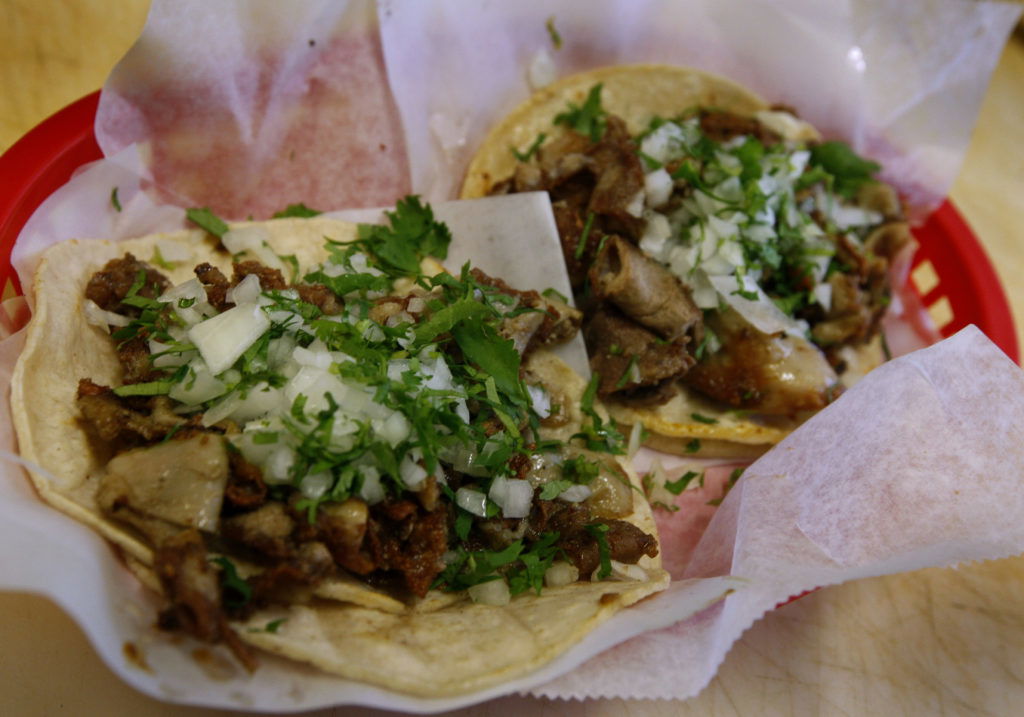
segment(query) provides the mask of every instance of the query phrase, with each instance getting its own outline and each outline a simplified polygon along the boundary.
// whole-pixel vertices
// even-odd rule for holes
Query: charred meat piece
[[[237,451],[229,452],[230,474],[225,493],[225,499],[226,505],[235,508],[250,510],[263,504],[267,494],[267,487],[263,480],[262,473],[258,467],[248,461]]]
[[[201,640],[212,643],[224,641],[243,665],[251,672],[256,666],[255,657],[231,629],[221,608],[221,593],[218,576],[208,562],[208,551],[198,531],[186,530],[165,541],[157,548],[154,558],[154,567],[170,603],[169,607],[160,614],[160,628],[171,630],[182,630]]]
[[[369,521],[369,508],[365,502],[358,498],[350,498],[340,503],[323,505],[317,515],[317,526],[319,537],[326,545],[337,564],[358,575],[366,575],[376,569],[377,565],[373,558],[363,547]]]
[[[293,556],[295,547],[291,538],[295,525],[295,521],[283,503],[272,501],[253,511],[226,518],[222,521],[221,534],[226,539],[241,544],[262,555],[277,559],[287,558]]]
[[[140,276],[140,272],[145,275],[143,286],[137,291],[137,295],[148,298],[156,298],[170,287],[170,283],[160,272],[144,262],[138,261],[131,253],[126,253],[122,258],[111,260],[99,271],[92,275],[86,287],[85,297],[93,301],[104,310],[112,311],[128,316],[138,316],[141,310],[121,303]]]
[[[335,315],[340,313],[343,307],[342,303],[332,291],[327,287],[321,284],[297,284],[293,287],[298,293],[300,299],[304,302],[312,304],[316,306],[326,315]]]
[[[152,381],[164,373],[152,367],[151,356],[147,340],[140,336],[117,345],[117,356],[122,368],[122,378],[124,384],[129,384]]]
[[[516,297],[519,301],[519,306],[535,310],[505,319],[499,330],[503,337],[513,340],[520,355],[525,356],[539,347],[560,343],[572,337],[579,328],[582,317],[581,312],[561,301],[543,296],[534,290],[522,291],[514,289],[502,280],[488,275],[474,267],[470,273],[479,284],[495,287],[504,294]]]
[[[644,172],[633,142],[623,120],[609,115],[605,133],[599,142],[593,143],[585,136],[570,132],[541,147],[537,164],[520,164],[513,178],[511,189],[517,192],[547,190],[551,197],[553,209],[572,286],[576,291],[581,287],[603,236],[616,233],[638,240],[644,223],[639,217],[640,199],[644,188]],[[579,243],[586,242],[581,250]]]
[[[630,236],[636,236],[642,231],[644,222],[638,217],[633,205],[644,190],[644,172],[634,143],[623,120],[614,116],[608,116],[606,130],[602,138],[589,153],[593,160],[593,170],[597,180],[587,210],[610,221],[605,228],[611,232],[621,231]]]
[[[256,275],[260,283],[261,291],[280,290],[287,288],[287,283],[279,270],[268,267],[257,261],[248,260],[233,264],[234,275],[232,285],[237,285],[248,275]]]
[[[328,549],[320,542],[312,541],[301,544],[290,558],[274,564],[268,569],[248,579],[252,592],[252,602],[257,605],[272,603],[290,604],[307,602],[313,597],[313,587],[335,572],[334,562]]]
[[[664,382],[686,374],[695,363],[684,338],[673,342],[667,342],[650,330],[631,321],[613,307],[605,306],[597,311],[585,328],[584,335],[591,358],[591,369],[599,375],[598,396],[605,397],[646,387],[660,386]]]
[[[696,345],[700,340],[702,332],[702,313],[693,301],[689,290],[666,268],[645,255],[633,245],[617,236],[610,236],[595,261],[590,271],[591,285],[597,297],[612,302],[628,317],[657,333],[667,340],[674,341],[690,333]]]
[[[366,541],[368,549],[379,569],[398,573],[407,589],[414,595],[421,597],[425,596],[435,578],[444,567],[442,557],[447,550],[448,534],[448,510],[443,506],[432,512],[422,511],[417,504],[406,500],[384,501],[372,507],[372,518],[368,521]]]
[[[702,358],[682,379],[685,384],[705,395],[730,405],[769,414],[792,416],[804,411],[819,410],[829,402],[837,385],[837,376],[822,353],[809,341],[787,335],[768,335],[756,329],[734,310],[729,309],[715,314],[707,319],[707,326],[721,342],[721,349]]]
[[[738,136],[753,136],[763,144],[767,146],[776,144],[781,141],[781,137],[753,117],[746,117],[722,111],[703,111],[700,115],[700,123],[702,131],[714,142],[726,142]]]
[[[92,435],[107,443],[116,443],[129,446],[160,439],[182,423],[182,418],[171,412],[166,399],[140,398],[120,398],[109,387],[98,385],[87,378],[79,381],[77,403],[82,418]]]
[[[222,312],[234,305],[226,300],[226,292],[232,287],[224,275],[217,267],[205,262],[194,267],[194,272],[199,280],[203,285],[206,292],[208,302],[218,311]]]

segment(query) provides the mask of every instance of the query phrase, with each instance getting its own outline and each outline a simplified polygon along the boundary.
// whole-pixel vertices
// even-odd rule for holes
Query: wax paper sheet
[[[185,206],[208,205],[228,218],[265,217],[295,201],[323,209],[387,206],[411,189],[436,202],[455,196],[467,160],[488,127],[530,92],[531,65],[562,74],[601,65],[645,60],[690,65],[743,82],[771,101],[790,104],[828,135],[845,139],[884,162],[891,180],[923,211],[940,199],[956,174],[988,75],[1020,10],[1001,3],[938,2],[697,1],[489,2],[219,2],[156,0],[141,40],[113,72],[102,96],[96,134],[108,159],[89,167],[39,209],[21,236],[13,258],[26,286],[40,248],[73,236],[129,237],[183,226]],[[518,690],[563,697],[686,698],[706,686],[732,643],[763,613],[803,590],[864,576],[1013,554],[1024,548],[1008,467],[1020,464],[1022,376],[986,339],[970,328],[953,339],[885,366],[748,470],[717,508],[734,467],[711,467],[703,485],[674,499],[681,511],[659,516],[667,565],[678,580],[667,592],[594,631],[581,645],[536,675],[458,700],[423,701],[351,684],[269,658],[254,680],[223,663],[214,675],[152,631],[153,598],[133,581],[101,540],[35,501],[19,469],[7,463],[0,486],[0,546],[4,588],[44,591],[78,619],[106,661],[134,686],[173,701],[280,711],[351,702],[420,711],[443,709]],[[515,235],[523,265],[558,265],[558,252]],[[486,219],[515,231],[525,210],[536,227],[551,221],[535,206]],[[22,336],[0,343],[0,376],[6,382]],[[141,644],[155,673],[141,670],[123,655],[125,640]],[[14,450],[9,418],[0,416],[0,440]],[[122,212],[110,206],[111,187],[118,187]],[[665,459],[671,477],[688,469]],[[547,20],[564,41],[555,49]]]

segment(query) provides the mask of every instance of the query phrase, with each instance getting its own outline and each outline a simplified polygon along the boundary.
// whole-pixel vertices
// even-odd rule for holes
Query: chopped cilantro
[[[835,178],[835,191],[848,198],[852,198],[863,184],[873,181],[873,176],[882,169],[877,163],[860,157],[846,143],[838,141],[827,141],[811,147],[810,163],[812,167],[820,167]]]
[[[701,450],[701,442],[698,438],[693,438],[685,445],[684,450],[687,453],[695,453]]]
[[[703,473],[695,471],[688,471],[675,481],[665,481],[664,486],[668,491],[674,495],[679,495],[685,490],[694,479],[699,477],[703,482]]]
[[[225,605],[230,608],[239,608],[244,606],[250,601],[252,594],[252,589],[248,582],[240,577],[232,561],[225,557],[220,556],[212,558],[211,562],[215,563],[221,567],[220,582],[223,593],[223,600]]]
[[[608,524],[598,523],[585,526],[586,530],[596,542],[598,546],[600,565],[597,575],[598,580],[602,580],[610,576],[612,571],[611,564],[610,549],[607,540],[606,535],[609,529]]]
[[[113,392],[120,397],[135,396],[148,396],[163,395],[168,393],[174,385],[174,381],[168,380],[158,380],[140,383],[128,384],[113,389]]]
[[[563,40],[561,36],[558,32],[555,26],[555,20],[554,16],[549,16],[545,22],[545,26],[552,44],[555,50],[560,50],[563,44]]]
[[[310,218],[320,215],[322,212],[308,207],[301,202],[294,204],[290,204],[283,210],[277,212],[272,215],[273,219],[282,218]]]
[[[568,298],[553,288],[549,287],[540,293],[546,298],[559,301],[568,305],[569,301]]]
[[[564,125],[580,134],[588,136],[592,142],[598,142],[603,135],[606,127],[606,113],[601,104],[601,96],[602,84],[598,83],[591,88],[582,106],[570,102],[566,111],[558,114],[554,119],[553,123],[557,125]]]
[[[561,471],[563,478],[573,483],[582,484],[588,484],[600,474],[601,466],[599,462],[589,459],[583,455],[578,455],[570,459],[563,460],[561,467]]]
[[[543,484],[540,494],[540,499],[545,500],[552,500],[571,487],[575,484],[568,480],[554,480]]]
[[[218,217],[207,207],[200,208],[191,208],[186,211],[186,216],[188,220],[210,233],[220,238],[229,230],[228,226],[223,220]]]
[[[596,410],[593,405],[600,380],[599,374],[594,371],[582,397],[580,405],[581,412],[590,420],[584,423],[582,431],[573,435],[573,439],[581,438],[588,449],[606,452],[621,455],[625,453],[624,445],[625,439],[623,435],[615,426],[613,422],[606,422]]]
[[[542,132],[538,134],[538,135],[525,152],[519,152],[515,147],[510,148],[512,153],[517,160],[521,162],[528,162],[539,149],[546,138],[546,134]]]
[[[625,387],[627,384],[636,380],[634,374],[637,364],[637,359],[636,355],[631,355],[626,368],[615,384],[615,390],[619,390]]]
[[[435,221],[432,209],[429,205],[423,205],[417,195],[410,195],[397,202],[395,212],[387,212],[389,226],[359,224],[358,233],[358,242],[380,261],[379,268],[392,275],[405,276],[420,274],[420,261],[427,256],[445,259],[451,238],[449,228],[443,223]]]
[[[714,424],[718,423],[718,419],[712,417],[708,417],[698,413],[691,413],[691,418],[695,421],[706,424]]]
[[[515,596],[531,589],[540,595],[543,585],[544,574],[557,557],[564,556],[564,551],[555,544],[561,535],[557,532],[546,532],[524,552],[520,554],[518,565],[513,565],[508,573],[508,579],[511,595]]]
[[[592,224],[595,216],[593,212],[588,212],[578,243],[575,249],[574,256],[577,260],[581,259],[585,251],[591,229]]]
[[[122,212],[122,206],[119,199],[118,194],[119,189],[116,185],[112,190],[110,198],[110,202],[114,209],[118,212]]]

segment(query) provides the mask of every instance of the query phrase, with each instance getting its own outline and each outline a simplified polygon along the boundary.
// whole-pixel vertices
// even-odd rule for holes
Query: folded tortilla
[[[652,118],[673,118],[696,108],[708,108],[746,117],[771,109],[768,103],[751,91],[723,77],[688,68],[653,64],[603,67],[568,76],[537,91],[494,126],[470,162],[461,191],[462,199],[486,196],[515,174],[520,161],[516,155],[532,145],[543,132],[546,144],[556,144],[571,131],[553,121],[571,105],[582,106],[595,85],[601,84],[601,106],[607,113],[622,118],[631,137],[649,128]],[[742,410],[705,398],[692,389],[680,385],[680,391],[666,403],[652,407],[636,407],[606,400],[607,412],[624,427],[642,423],[648,434],[647,445],[666,452],[717,457],[753,457],[761,454],[794,430],[811,414],[805,411],[791,416],[760,414]],[[842,350],[848,369],[839,379],[846,386],[885,360],[878,338],[855,348]],[[673,338],[658,324],[644,319],[644,313],[663,309],[664,289],[658,285],[660,277],[651,277],[650,291],[635,292],[627,299],[640,305],[625,309],[632,319],[666,338]],[[783,118],[774,117],[770,128],[787,139],[803,141],[821,140],[813,126],[787,115]],[[643,280],[642,274],[617,255],[615,276],[608,281]],[[615,286],[611,284],[605,291],[614,303]],[[675,311],[686,322],[689,311]],[[625,258],[625,252],[615,248],[616,253]],[[611,250],[604,250],[599,263]]]
[[[232,624],[241,640],[280,655],[307,662],[336,675],[419,696],[432,697],[469,693],[524,674],[553,659],[618,610],[666,587],[669,579],[658,558],[643,557],[639,562],[646,579],[585,582],[518,596],[504,607],[475,604],[463,593],[430,592],[425,599],[409,604],[351,577],[319,584],[313,603],[262,609],[245,622]],[[85,320],[83,291],[91,275],[111,260],[130,252],[140,260],[167,266],[160,257],[187,251],[191,257],[162,272],[175,284],[190,279],[195,265],[206,261],[229,273],[233,259],[207,232],[192,230],[116,242],[104,240],[72,240],[54,246],[43,255],[34,278],[35,312],[12,379],[11,405],[21,456],[45,470],[29,474],[43,500],[96,530],[124,551],[128,562],[150,588],[160,589],[152,570],[153,550],[136,532],[102,514],[95,496],[104,467],[79,420],[76,402],[78,379],[85,377],[109,386],[119,385],[121,370],[110,335]],[[279,255],[294,255],[303,269],[325,260],[324,238],[347,242],[356,238],[356,225],[322,218],[276,220],[260,223],[270,233],[269,247]],[[585,385],[582,379],[552,355],[540,351],[526,367],[578,403]],[[656,536],[654,520],[641,492],[634,490],[633,513],[623,519]],[[270,621],[287,618],[274,633],[262,629]]]

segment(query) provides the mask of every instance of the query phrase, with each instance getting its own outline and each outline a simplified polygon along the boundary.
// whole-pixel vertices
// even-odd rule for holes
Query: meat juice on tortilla
[[[608,68],[571,76],[537,93],[494,128],[469,167],[463,197],[545,189],[550,195],[576,300],[585,313],[584,332],[593,372],[600,377],[598,393],[621,424],[642,424],[653,432],[651,444],[664,450],[718,455],[757,454],[780,440],[806,417],[829,403],[847,385],[883,359],[880,322],[889,302],[893,263],[911,237],[894,189],[872,178],[879,168],[838,142],[825,142],[788,108],[770,108],[760,98],[727,80],[684,68],[646,65]]]
[[[431,256],[444,257],[450,236],[429,209],[410,196],[390,215],[391,227],[359,226],[323,219],[286,219],[230,226],[204,211],[192,215],[206,230],[123,241],[70,241],[45,253],[36,275],[37,310],[11,386],[20,453],[49,472],[31,474],[44,499],[99,530],[123,549],[130,565],[168,600],[159,625],[211,642],[225,641],[245,665],[255,667],[249,643],[354,679],[424,696],[465,693],[514,677],[554,658],[617,610],[665,587],[651,511],[636,494],[636,476],[615,461],[621,437],[592,403],[594,390],[545,349],[575,334],[579,313],[559,300],[519,291],[466,265],[459,275],[447,274]]]

